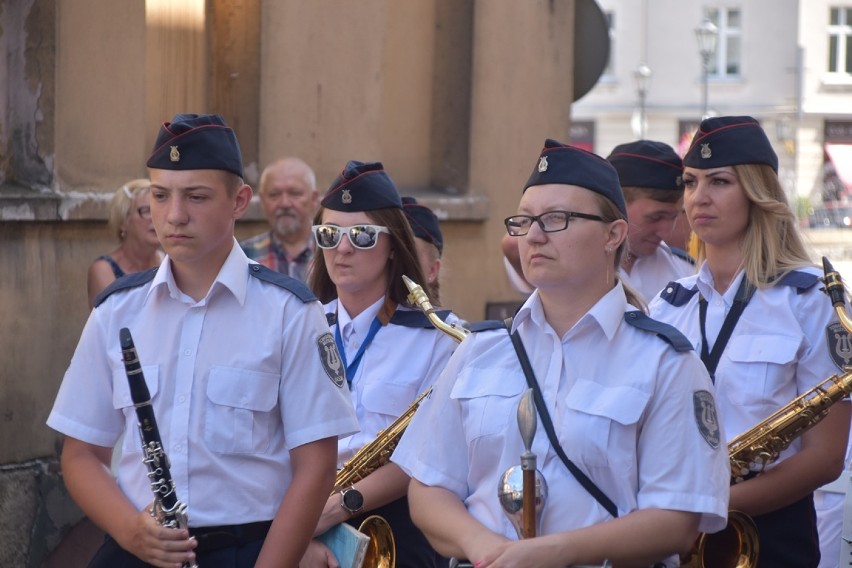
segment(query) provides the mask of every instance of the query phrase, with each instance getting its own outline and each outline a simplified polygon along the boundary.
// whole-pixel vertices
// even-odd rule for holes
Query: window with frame
[[[828,40],[828,73],[852,75],[852,7],[830,7],[829,11]]]
[[[741,51],[742,41],[742,11],[738,8],[711,8],[706,11],[706,16],[718,29],[716,52],[710,63],[710,75],[715,78],[738,78],[741,74],[742,55]]]

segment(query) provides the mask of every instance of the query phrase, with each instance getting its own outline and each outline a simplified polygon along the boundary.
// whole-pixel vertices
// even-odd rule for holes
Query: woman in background
[[[97,295],[116,279],[127,274],[143,271],[159,265],[163,257],[159,242],[152,223],[149,202],[149,187],[150,183],[148,179],[135,179],[125,184],[115,192],[110,204],[108,225],[118,239],[119,245],[113,251],[94,260],[89,266],[87,280],[88,302],[91,309]]]

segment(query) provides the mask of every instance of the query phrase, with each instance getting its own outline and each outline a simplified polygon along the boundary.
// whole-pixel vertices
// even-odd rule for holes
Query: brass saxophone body
[[[818,423],[826,416],[832,406],[852,393],[852,370],[847,367],[842,374],[829,377],[747,431],[733,438],[728,444],[732,483],[739,483],[752,474],[760,474],[796,439]],[[737,511],[730,511],[728,527],[717,533],[701,535],[690,555],[683,560],[681,566],[693,568],[750,568],[756,566],[759,552],[759,543],[755,523],[746,515]],[[825,291],[829,296],[840,323],[847,332],[852,332],[852,320],[846,312],[844,288],[839,273],[835,271],[827,258],[823,257]]]
[[[338,492],[354,484],[388,463],[398,443],[420,404],[432,391],[431,387],[416,398],[403,414],[378,434],[375,439],[361,448],[346,462],[336,475],[334,493]],[[359,530],[371,538],[362,566],[369,568],[395,568],[395,545],[392,531],[386,520],[376,515],[371,515],[359,526]],[[433,325],[459,342],[463,340],[470,332],[463,328],[443,322],[436,313],[427,295],[420,286],[403,275],[404,281],[410,292],[408,299],[411,304],[416,305],[425,313]]]

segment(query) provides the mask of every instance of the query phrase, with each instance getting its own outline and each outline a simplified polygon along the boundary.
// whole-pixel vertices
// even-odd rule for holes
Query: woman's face
[[[347,233],[342,236],[336,248],[330,249],[321,249],[329,276],[338,290],[338,295],[342,291],[348,294],[363,294],[377,297],[387,291],[388,265],[391,252],[391,240],[389,234],[379,233],[376,245],[370,249],[360,249],[353,246]],[[344,227],[375,223],[365,212],[343,212],[326,209],[322,213],[321,223]]]
[[[142,191],[135,196],[132,206],[124,225],[127,237],[154,247],[160,246],[151,217],[151,212],[149,200],[150,196],[150,191]]]
[[[613,257],[604,253],[607,248],[616,249],[625,238],[626,226],[620,237],[613,237],[610,230],[611,223],[579,218],[571,218],[565,231],[546,232],[535,222],[531,225],[527,234],[517,238],[521,263],[525,279],[536,288],[543,289],[558,287],[571,289],[592,282],[598,287],[607,280],[606,273],[613,274]],[[552,211],[570,211],[593,215],[601,215],[594,193],[582,187],[555,184],[529,187],[524,193],[517,214],[535,216]]]
[[[684,171],[684,207],[692,229],[700,239],[709,245],[720,246],[740,243],[749,225],[750,203],[732,167],[723,167],[708,169],[701,169],[686,167]]]

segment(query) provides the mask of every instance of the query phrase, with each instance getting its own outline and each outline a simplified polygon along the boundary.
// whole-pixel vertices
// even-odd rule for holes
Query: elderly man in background
[[[266,167],[261,176],[258,192],[262,209],[271,229],[239,243],[248,257],[274,270],[304,281],[314,254],[314,240],[311,234],[312,219],[318,209],[319,201],[314,170],[300,158],[288,157],[274,162]]]

